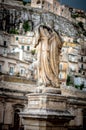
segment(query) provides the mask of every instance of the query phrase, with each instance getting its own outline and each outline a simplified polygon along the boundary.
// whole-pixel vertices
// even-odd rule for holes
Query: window
[[[81,69],[79,69],[78,72],[81,73]]]
[[[6,41],[4,41],[4,46],[6,46]]]
[[[60,64],[59,67],[60,70],[62,70],[62,64]]]
[[[2,65],[0,65],[0,73],[2,69]]]
[[[4,2],[4,0],[1,1]]]
[[[85,72],[83,72],[83,75],[85,75]]]
[[[81,62],[83,62],[83,57],[81,57]]]
[[[60,76],[60,79],[62,79],[62,75],[60,74],[59,78]]]
[[[21,69],[21,74],[25,74],[25,69]]]
[[[27,46],[27,50],[31,49],[30,48],[30,46]]]
[[[59,75],[59,79],[62,79],[62,74],[60,73]]]
[[[81,69],[83,69],[83,64],[81,64]]]
[[[24,46],[22,46],[22,50],[24,50]]]
[[[14,126],[15,130],[18,130],[19,126],[20,119],[19,114],[20,110],[18,109],[17,108],[14,112]]]
[[[63,13],[63,8],[62,11]]]
[[[62,47],[61,52],[64,52],[64,48],[63,49]]]
[[[44,4],[44,1],[42,1],[42,4]]]
[[[12,75],[14,72],[14,68],[12,67],[11,66],[9,71]]]
[[[16,41],[18,41],[18,37],[16,37]]]
[[[6,49],[4,47],[4,52],[2,53],[6,54]]]
[[[24,72],[22,68],[21,70],[21,74],[24,74]]]
[[[38,4],[42,3],[39,1],[41,0],[38,0],[37,3]]]
[[[81,51],[84,52],[84,48],[82,48]]]
[[[48,7],[50,10],[50,4],[48,2]]]

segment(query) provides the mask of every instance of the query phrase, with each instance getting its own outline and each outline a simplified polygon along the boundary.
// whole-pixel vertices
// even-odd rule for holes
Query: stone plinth
[[[66,109],[66,98],[60,95],[60,94],[44,93],[33,93],[35,94],[30,94],[26,95],[28,96],[28,108],[21,113],[20,116],[22,116],[23,122],[22,122],[24,126],[24,130],[67,130],[67,126],[69,122],[73,117]]]

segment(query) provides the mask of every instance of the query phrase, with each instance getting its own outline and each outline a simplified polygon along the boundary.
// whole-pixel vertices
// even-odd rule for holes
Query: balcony
[[[8,58],[12,58],[18,60],[19,58],[19,53],[14,54],[13,52],[13,54],[9,53],[7,55]]]
[[[22,83],[29,84],[33,84],[37,82],[34,80],[30,80],[25,78],[27,77],[18,77],[14,75],[8,75],[4,74],[0,76],[0,81],[3,80],[4,81],[16,83]]]
[[[78,69],[81,71],[79,72],[86,71],[86,67],[84,66]]]
[[[76,63],[79,61],[76,59],[69,59],[69,62]]]
[[[82,59],[84,60],[80,59],[79,58],[79,62],[86,63],[86,58]]]
[[[7,48],[9,46],[5,45],[0,45],[0,47]]]
[[[24,57],[24,60],[32,63],[33,59],[28,57]]]
[[[70,69],[70,73],[76,73],[76,69]]]
[[[86,67],[83,67],[83,71],[86,71]]]

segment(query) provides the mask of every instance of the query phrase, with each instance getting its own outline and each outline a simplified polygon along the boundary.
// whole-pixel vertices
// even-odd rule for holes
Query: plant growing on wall
[[[80,90],[82,90],[84,88],[84,84],[81,84],[80,86]]]
[[[13,28],[15,29],[11,29],[9,33],[12,34],[19,34],[17,29]]]
[[[71,17],[75,19],[80,16],[76,13],[75,14],[71,14]]]
[[[28,2],[23,1],[23,2],[24,7],[27,3]]]
[[[80,84],[82,85],[75,85],[75,88],[82,90],[84,88],[84,84]]]
[[[66,83],[67,87],[69,85],[73,85],[73,81],[71,80],[71,76],[68,75],[67,78]]]
[[[85,32],[84,30],[83,35],[86,36],[86,31]]]
[[[26,6],[26,4],[31,2],[31,0],[24,0],[22,1],[24,6],[25,4]]]
[[[83,29],[84,29],[83,24],[82,22],[78,22],[78,25]]]
[[[25,32],[30,31],[30,26],[28,22],[29,21],[25,21],[23,24],[23,28]]]
[[[35,50],[31,50],[31,54],[34,55],[35,55]]]

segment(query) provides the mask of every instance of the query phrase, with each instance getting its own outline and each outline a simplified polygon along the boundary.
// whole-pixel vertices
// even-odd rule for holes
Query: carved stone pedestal
[[[22,116],[24,128],[24,130],[67,130],[67,126],[69,122],[73,117],[71,115],[66,109],[66,98],[60,95],[61,94],[45,93],[33,93],[35,94],[30,94],[26,95],[28,96],[28,108],[21,113],[20,116]]]

